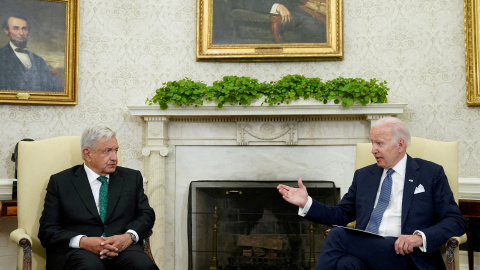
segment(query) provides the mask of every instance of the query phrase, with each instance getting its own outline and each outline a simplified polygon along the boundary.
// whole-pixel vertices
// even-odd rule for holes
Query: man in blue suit
[[[376,235],[353,231],[338,227],[332,229],[325,243],[315,269],[446,269],[441,256],[440,248],[450,237],[464,234],[466,224],[455,201],[446,176],[441,166],[425,160],[413,158],[406,154],[406,149],[410,142],[410,134],[404,123],[396,118],[383,118],[373,125],[370,134],[372,145],[372,153],[376,159],[377,163],[355,171],[353,182],[348,191],[337,206],[328,206],[313,200],[308,195],[300,177],[298,181],[299,188],[294,188],[283,185],[278,185],[278,190],[285,200],[300,207],[299,214],[312,221],[328,225],[337,225],[344,226],[356,219],[356,229],[372,232]]]

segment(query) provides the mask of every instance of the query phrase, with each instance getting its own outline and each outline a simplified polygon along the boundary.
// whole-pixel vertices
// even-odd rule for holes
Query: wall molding
[[[13,182],[17,180],[15,179],[0,179],[0,200],[11,200],[12,198],[12,196]]]
[[[480,178],[459,178],[459,198],[462,199],[480,199]]]

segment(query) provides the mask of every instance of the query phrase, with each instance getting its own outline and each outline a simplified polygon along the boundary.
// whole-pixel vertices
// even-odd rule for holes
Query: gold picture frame
[[[197,26],[196,57],[197,61],[304,61],[343,60],[343,0],[290,0],[291,22],[297,17],[295,25],[282,22],[283,18],[280,13],[275,13],[280,9],[270,8],[270,1],[254,0],[197,0]],[[267,7],[258,7],[264,3],[268,3]],[[286,1],[275,1],[281,3]]]
[[[21,104],[67,105],[77,105],[78,55],[78,34],[79,12],[78,0],[0,0],[0,15],[2,26],[0,41],[0,103]],[[21,37],[18,31],[22,31],[24,37]],[[21,47],[25,47],[26,43],[26,50],[22,52]],[[17,48],[17,53],[12,49]]]
[[[466,72],[466,102],[468,106],[480,106],[480,65],[480,40],[479,42],[480,34],[480,21],[478,17],[479,15],[479,2],[476,0],[464,0],[464,11],[465,33],[465,48],[466,66],[465,65]]]

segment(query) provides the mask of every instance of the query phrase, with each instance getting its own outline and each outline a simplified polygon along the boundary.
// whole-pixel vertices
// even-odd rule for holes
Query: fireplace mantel
[[[157,106],[127,106],[133,115],[145,117],[147,116],[166,117],[176,117],[195,116],[199,117],[232,116],[307,116],[330,115],[357,116],[361,115],[367,118],[376,117],[382,117],[402,114],[406,104],[370,104],[365,106],[359,105],[355,105],[348,107],[344,107],[334,104],[322,104],[306,100],[308,101],[294,102],[290,104],[283,104],[272,106],[255,104],[248,106],[238,106],[226,105],[220,109],[214,104],[205,105],[196,107],[188,107],[170,106],[167,110],[162,110]]]
[[[340,105],[304,101],[273,106],[255,104],[248,106],[234,106],[226,105],[220,109],[214,104],[195,107],[185,107],[171,106],[166,110],[162,110],[157,106],[127,106],[132,115],[142,117],[146,124],[142,152],[146,159],[145,167],[146,191],[157,217],[152,238],[152,250],[160,269],[187,269],[188,254],[186,238],[187,232],[187,208],[188,186],[194,180],[275,180],[296,179],[297,175],[291,171],[300,171],[308,178],[330,176],[342,193],[348,188],[353,175],[355,143],[368,142],[371,124],[384,117],[402,115],[406,104],[370,104],[366,106],[356,105],[345,108]]]

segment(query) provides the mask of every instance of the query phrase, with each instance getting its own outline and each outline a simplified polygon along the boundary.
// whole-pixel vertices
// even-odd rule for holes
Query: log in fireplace
[[[281,182],[275,181],[195,181],[190,184],[188,204],[188,219],[189,269],[250,270],[262,269],[289,270],[311,269],[319,255],[324,242],[323,233],[328,227],[323,225],[311,223],[298,215],[298,208],[284,201],[275,187]],[[315,199],[330,205],[335,205],[338,200],[338,192],[333,181],[304,181],[310,196]],[[296,185],[295,181],[283,181],[288,185]]]

